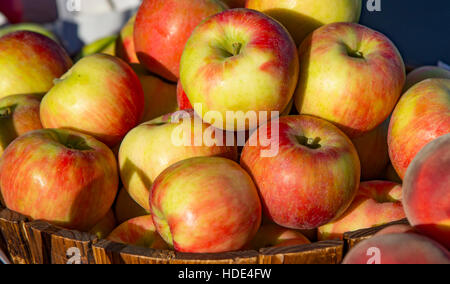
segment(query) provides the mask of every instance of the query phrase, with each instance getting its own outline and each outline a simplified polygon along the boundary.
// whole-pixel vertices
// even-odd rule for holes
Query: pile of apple
[[[136,16],[131,19],[119,36],[101,40],[93,47],[86,47],[76,64],[56,41],[44,35],[28,31],[8,32],[0,38],[0,184],[2,201],[6,207],[34,219],[40,219],[65,228],[91,232],[114,241],[159,249],[173,249],[181,252],[212,253],[277,246],[306,244],[314,240],[341,239],[345,232],[381,225],[407,217],[412,226],[393,227],[352,249],[345,263],[368,262],[368,248],[379,248],[383,263],[450,263],[450,72],[437,68],[425,67],[412,72],[407,78],[402,57],[392,42],[381,33],[358,24],[362,0],[258,0],[238,1],[194,0],[144,0]],[[256,146],[247,143],[240,152],[236,145],[224,146],[224,138],[205,133],[213,126],[229,132],[240,131],[254,132],[250,124],[238,124],[236,117],[217,122],[210,112],[226,117],[227,112],[250,112],[282,113],[281,117],[272,116],[268,124],[278,123],[278,132],[260,122],[257,126],[269,128],[269,137],[276,138],[278,151],[272,158],[262,154],[269,146],[259,141]],[[173,134],[182,125],[184,132],[205,134],[200,144],[174,145]],[[185,109],[183,116],[200,120],[200,124],[184,124],[171,113]]]

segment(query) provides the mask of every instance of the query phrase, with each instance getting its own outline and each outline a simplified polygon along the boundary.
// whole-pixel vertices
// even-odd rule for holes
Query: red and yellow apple
[[[249,249],[258,250],[262,248],[273,247],[282,247],[300,245],[306,244],[310,244],[310,242],[300,231],[284,228],[275,224],[268,224],[262,226],[259,230],[255,236],[246,247]]]
[[[450,250],[450,133],[431,142],[424,147],[414,159],[408,169],[404,181],[404,204],[407,217],[412,226],[421,233],[439,242]]]
[[[169,247],[165,242],[159,235],[156,229],[151,215],[146,215],[129,220],[123,223],[114,230],[107,238],[108,240],[119,243],[133,245],[147,248],[160,249],[166,249]]]
[[[361,162],[361,179],[367,181],[382,178],[387,167],[390,162],[387,140],[389,125],[389,120],[387,120],[376,128],[360,137],[353,139],[352,141],[356,148]]]
[[[116,201],[115,208],[115,216],[119,224],[121,224],[128,220],[138,217],[144,216],[150,213],[144,209],[131,198],[126,190],[123,187],[120,191]]]
[[[179,79],[177,86],[177,103],[180,110],[184,110],[193,109],[193,107],[188,98],[186,94],[183,89],[181,81]]]
[[[135,64],[131,64],[131,66],[139,78],[144,92],[145,102],[144,114],[141,122],[147,122],[166,114],[174,112],[178,110],[176,85],[166,81],[150,73],[143,65]]]
[[[109,210],[106,216],[105,216],[88,232],[94,235],[99,239],[104,239],[116,228],[117,224],[114,214],[112,210]]]
[[[252,9],[260,11],[274,18],[283,24],[289,31],[295,40],[297,46],[301,44],[305,37],[319,27],[328,24],[339,22],[358,22],[361,14],[362,4],[362,0],[276,0],[247,0],[246,7]]]
[[[450,254],[446,249],[436,242],[426,237],[415,234],[404,233],[402,234],[389,234],[376,236],[360,243],[347,254],[343,262],[345,264],[450,264]]]
[[[415,85],[406,92],[401,98],[392,115],[388,137],[389,152],[392,163],[400,178],[404,179],[405,173],[411,162],[420,150],[427,144],[433,140],[450,132],[450,79],[428,79]]]
[[[298,79],[299,64],[295,44],[286,29],[273,19],[259,12],[246,9],[235,9],[226,11],[211,17],[196,28],[185,47],[181,61],[181,82],[184,90],[193,106],[200,105],[202,110],[195,110],[207,122],[219,128],[231,131],[241,131],[256,127],[249,125],[248,121],[243,125],[236,122],[242,121],[247,112],[281,112],[287,108],[293,96]],[[211,111],[221,113],[222,121],[213,119],[207,115]],[[234,117],[227,117],[228,112],[234,112]],[[268,118],[276,116],[270,113]]]
[[[59,42],[58,37],[44,27],[40,25],[32,23],[22,23],[18,24],[10,25],[0,28],[0,36],[1,37],[10,33],[18,31],[28,31],[38,33],[48,37],[52,39],[56,42]]]
[[[136,18],[134,28],[134,40],[137,56],[140,62],[144,65],[151,71],[171,81],[175,82],[178,80],[180,71],[180,61],[185,45],[194,29],[205,19],[210,16],[223,11],[227,8],[221,1],[211,0],[144,0],[139,9]]]
[[[107,146],[90,136],[69,130],[57,129],[44,129],[30,132],[16,139],[8,146],[0,160],[0,188],[7,208],[36,220],[43,220],[67,228],[88,231],[95,225],[107,214],[114,202],[118,188],[118,174],[116,161],[112,152]]]
[[[40,107],[40,98],[32,95],[12,95],[0,99],[0,158],[3,152],[12,141],[18,137],[30,131],[37,130],[43,128],[40,121],[39,111]]]
[[[262,145],[259,140],[256,146],[251,146],[248,141],[241,156],[241,164],[252,176],[258,188],[264,207],[266,215],[277,224],[286,228],[299,229],[313,229],[326,224],[340,217],[349,207],[356,195],[360,179],[360,164],[356,150],[349,138],[341,131],[329,122],[310,116],[286,116],[270,123],[279,122],[279,131],[272,133],[272,126],[267,129],[269,139],[274,143],[279,143],[279,150],[277,155],[273,157],[265,157],[262,152],[271,146]]]
[[[134,27],[136,18],[135,14],[128,22],[121,31],[116,43],[116,53],[118,57],[129,63],[139,63],[139,59],[137,58],[134,40]]]
[[[119,153],[119,158],[120,172],[123,184],[132,198],[144,209],[149,210],[149,196],[151,187],[153,182],[161,172],[176,162],[193,157],[208,156],[219,156],[237,160],[237,146],[217,146],[221,144],[225,145],[225,134],[223,140],[218,137],[207,136],[208,130],[212,127],[208,124],[204,123],[190,111],[190,112],[179,113],[188,117],[179,117],[177,113],[164,115],[164,116],[149,122],[143,124],[130,131],[122,142]],[[196,144],[195,140],[197,139],[196,133],[201,135],[202,141]],[[179,139],[183,141],[174,141],[175,138]],[[188,141],[182,140],[185,138],[189,139]]]
[[[302,114],[317,116],[333,123],[339,127],[352,139],[356,138],[374,129],[388,118],[400,97],[405,80],[405,67],[401,56],[394,44],[382,34],[361,25],[349,23],[337,23],[322,27],[313,32],[302,44],[299,50],[300,58],[300,78],[295,97],[297,110]]]
[[[57,43],[51,39],[43,35],[28,31],[18,31],[6,35],[0,38],[0,98],[11,95],[22,94],[43,94],[50,90],[53,86],[53,80],[64,74],[72,65],[72,61],[64,49]]]
[[[406,82],[404,88],[404,93],[408,90],[413,86],[418,83],[427,79],[433,79],[431,78],[442,79],[450,79],[450,71],[447,70],[436,66],[424,66],[414,70],[407,75]]]
[[[356,197],[349,209],[338,219],[330,223],[319,228],[318,235],[319,240],[339,239],[343,238],[344,233],[379,226],[406,218],[402,203],[402,189],[401,185],[395,183],[384,181],[372,181],[361,183]]]
[[[177,251],[193,253],[215,253],[239,250],[254,237],[261,224],[261,205],[256,188],[250,176],[235,162],[228,159],[216,157],[200,157],[186,160],[176,163],[161,173],[152,186],[150,202],[151,210],[157,230],[166,242]]]
[[[70,128],[93,136],[112,147],[119,143],[126,134],[141,121],[144,109],[144,96],[142,87],[139,79],[131,67],[119,58],[103,54],[96,54],[84,58],[77,62],[64,76],[57,80],[55,86],[46,94],[41,103],[40,112],[41,121],[45,128]]]

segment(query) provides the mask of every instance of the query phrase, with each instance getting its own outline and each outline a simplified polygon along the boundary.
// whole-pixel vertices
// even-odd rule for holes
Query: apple
[[[132,198],[144,209],[149,210],[149,200],[150,190],[153,182],[161,172],[176,162],[193,157],[206,156],[219,156],[237,160],[237,147],[233,146],[217,146],[221,143],[225,145],[225,134],[222,141],[218,137],[203,139],[202,143],[198,143],[197,146],[189,140],[188,143],[182,143],[174,142],[174,137],[179,129],[187,136],[191,136],[192,139],[196,139],[196,133],[201,133],[203,137],[207,136],[207,130],[211,128],[210,124],[202,123],[200,118],[195,118],[193,111],[188,112],[181,112],[179,113],[188,117],[178,117],[177,113],[173,114],[168,114],[139,126],[134,129],[127,134],[121,145],[119,153],[119,158],[120,172],[123,184]],[[186,123],[187,119],[191,119],[192,123]]]
[[[121,224],[128,220],[138,217],[148,215],[150,212],[147,211],[138,204],[131,198],[126,190],[123,187],[120,191],[116,201],[115,208],[115,216],[119,224]]]
[[[59,40],[56,35],[51,32],[42,26],[37,24],[31,23],[21,23],[19,24],[9,25],[0,29],[0,37],[1,37],[7,34],[18,31],[29,31],[38,33],[48,37],[59,43]]]
[[[175,82],[178,80],[180,71],[180,61],[185,45],[194,29],[198,25],[205,19],[210,16],[223,11],[227,8],[221,1],[211,0],[144,0],[139,9],[136,18],[134,28],[134,41],[136,51],[139,61],[151,71],[171,81]]]
[[[139,63],[139,59],[137,58],[135,46],[134,41],[134,27],[136,18],[135,14],[128,22],[121,31],[116,43],[117,47],[117,56],[129,63]]]
[[[147,122],[166,114],[174,112],[178,110],[176,85],[171,83],[156,76],[149,72],[143,65],[135,64],[130,65],[138,76],[144,91],[145,103],[144,115],[141,122]]]
[[[96,54],[84,58],[77,62],[61,79],[57,80],[55,86],[46,94],[41,103],[40,114],[42,123],[45,128],[70,128],[93,136],[112,147],[119,143],[126,134],[141,121],[144,109],[144,94],[139,79],[130,66],[118,58],[103,54]]]
[[[193,107],[188,98],[186,94],[183,89],[181,81],[179,79],[177,86],[177,103],[180,110],[184,110],[193,109]]]
[[[14,140],[5,151],[0,160],[0,186],[2,195],[7,208],[36,220],[43,220],[62,227],[84,231],[88,231],[102,219],[109,211],[116,197],[118,186],[118,174],[116,161],[112,152],[107,146],[88,135],[69,130],[57,129],[44,129],[30,132]]]
[[[412,226],[421,233],[439,242],[450,250],[450,133],[435,139],[425,146],[416,156],[407,170],[404,181],[404,204],[407,217]]]
[[[166,249],[169,247],[165,242],[159,235],[157,232],[151,215],[146,215],[129,220],[125,222],[116,228],[107,238],[108,240],[119,243],[133,245],[147,248],[158,249]]]
[[[427,144],[433,140],[450,132],[450,79],[428,79],[415,85],[406,92],[401,98],[392,115],[388,137],[389,152],[391,161],[399,176],[403,179],[407,169],[411,162],[420,150]]]
[[[374,235],[376,236],[392,234],[405,233],[415,233],[414,228],[409,225],[403,224],[399,224],[397,225],[392,225],[385,228],[381,230],[377,233]]]
[[[112,210],[110,210],[93,228],[88,232],[94,235],[99,239],[104,239],[115,229],[117,225],[116,220],[114,214]]]
[[[97,40],[83,47],[80,53],[77,55],[76,60],[77,61],[82,58],[91,55],[99,53],[108,54],[113,56],[117,55],[115,53],[115,42],[118,38],[117,34],[112,36],[105,37]]]
[[[244,126],[236,122],[241,116],[250,111],[255,112],[281,112],[285,110],[292,99],[298,79],[299,65],[295,44],[286,29],[273,19],[259,12],[246,9],[235,9],[226,11],[211,17],[196,28],[185,47],[181,61],[181,79],[182,85],[192,105],[201,104],[201,115],[206,122],[212,124],[212,119],[205,114],[211,111],[221,113],[223,122],[214,121],[214,126],[229,131],[240,131],[255,128],[247,122]],[[227,116],[227,112],[235,112],[234,119]],[[276,117],[271,113],[272,118]]]
[[[400,97],[405,80],[405,67],[401,56],[397,49],[391,41],[380,33],[363,26],[351,23],[337,23],[324,26],[313,32],[302,44],[299,50],[300,56],[300,80],[295,96],[298,113],[316,116],[327,120],[338,126],[352,139],[359,137],[375,128],[388,118]]]
[[[360,177],[360,164],[356,150],[349,138],[335,126],[328,122],[311,116],[285,116],[269,123],[279,123],[279,131],[273,134],[270,126],[268,130],[268,136],[271,141],[278,141],[279,147],[278,154],[274,157],[265,157],[262,151],[270,147],[261,145],[259,141],[257,146],[251,146],[248,141],[241,156],[241,164],[252,176],[257,186],[268,218],[283,227],[294,229],[313,229],[326,224],[340,217],[348,208],[357,194]]]
[[[390,119],[388,119],[378,127],[360,137],[353,139],[352,141],[356,148],[361,162],[361,179],[367,181],[382,178],[387,166],[390,162],[387,140]]]
[[[256,188],[250,176],[234,161],[218,157],[199,157],[178,162],[161,173],[155,181],[151,190],[150,207],[157,230],[164,240],[177,251],[192,253],[215,253],[239,250],[254,237],[261,224],[261,205]]]
[[[254,250],[258,250],[262,248],[273,247],[279,247],[292,246],[306,244],[310,244],[310,242],[300,231],[284,228],[275,224],[268,224],[262,226],[259,230],[256,235],[247,246],[249,250],[250,249]]]
[[[444,79],[450,79],[450,71],[447,70],[436,66],[424,66],[414,70],[407,75],[406,82],[404,88],[404,92],[405,92],[411,88],[411,87],[420,82],[427,79],[437,78]]]
[[[44,94],[52,88],[54,79],[58,78],[66,72],[72,65],[72,61],[66,52],[58,43],[43,35],[28,31],[18,31],[6,35],[0,38],[0,98],[11,95],[22,94]]]
[[[39,111],[40,107],[40,98],[32,95],[12,95],[0,99],[0,158],[8,145],[16,138],[30,131],[37,130],[43,128],[40,121]]]
[[[443,247],[437,243],[426,237],[415,234],[405,233],[401,234],[389,234],[376,236],[360,243],[349,252],[344,259],[343,264],[450,264],[450,253]]]
[[[316,29],[324,25],[339,22],[358,22],[361,14],[362,6],[362,0],[279,0],[275,1],[271,0],[248,0],[245,7],[263,12],[281,22],[289,31],[295,40],[297,46],[301,44],[305,37]]]
[[[406,218],[402,203],[402,185],[386,181],[370,181],[361,183],[356,197],[349,209],[338,219],[330,223],[319,228],[318,235],[318,240],[343,239],[344,233],[379,226]]]

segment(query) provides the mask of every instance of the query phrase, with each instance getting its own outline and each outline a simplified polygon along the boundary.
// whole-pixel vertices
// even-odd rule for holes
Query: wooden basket
[[[344,240],[318,242],[306,245],[276,248],[265,248],[258,251],[244,251],[214,254],[197,254],[181,253],[173,251],[149,249],[116,243],[106,240],[99,240],[96,236],[86,233],[64,229],[42,221],[30,221],[25,217],[8,209],[0,208],[0,247],[8,256],[14,264],[65,264],[69,263],[92,264],[337,264],[341,263],[346,252],[359,242],[368,238],[390,224],[380,227],[357,231],[345,234]],[[406,219],[391,224],[407,224]]]

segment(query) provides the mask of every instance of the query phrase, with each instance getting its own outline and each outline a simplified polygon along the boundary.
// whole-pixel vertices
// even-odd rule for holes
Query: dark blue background
[[[387,36],[396,44],[403,56],[407,65],[415,66],[428,65],[436,65],[439,60],[450,63],[450,0],[381,0],[382,12],[369,12],[366,7],[367,0],[363,0],[363,11],[361,19],[361,24],[368,26],[383,33]]]

